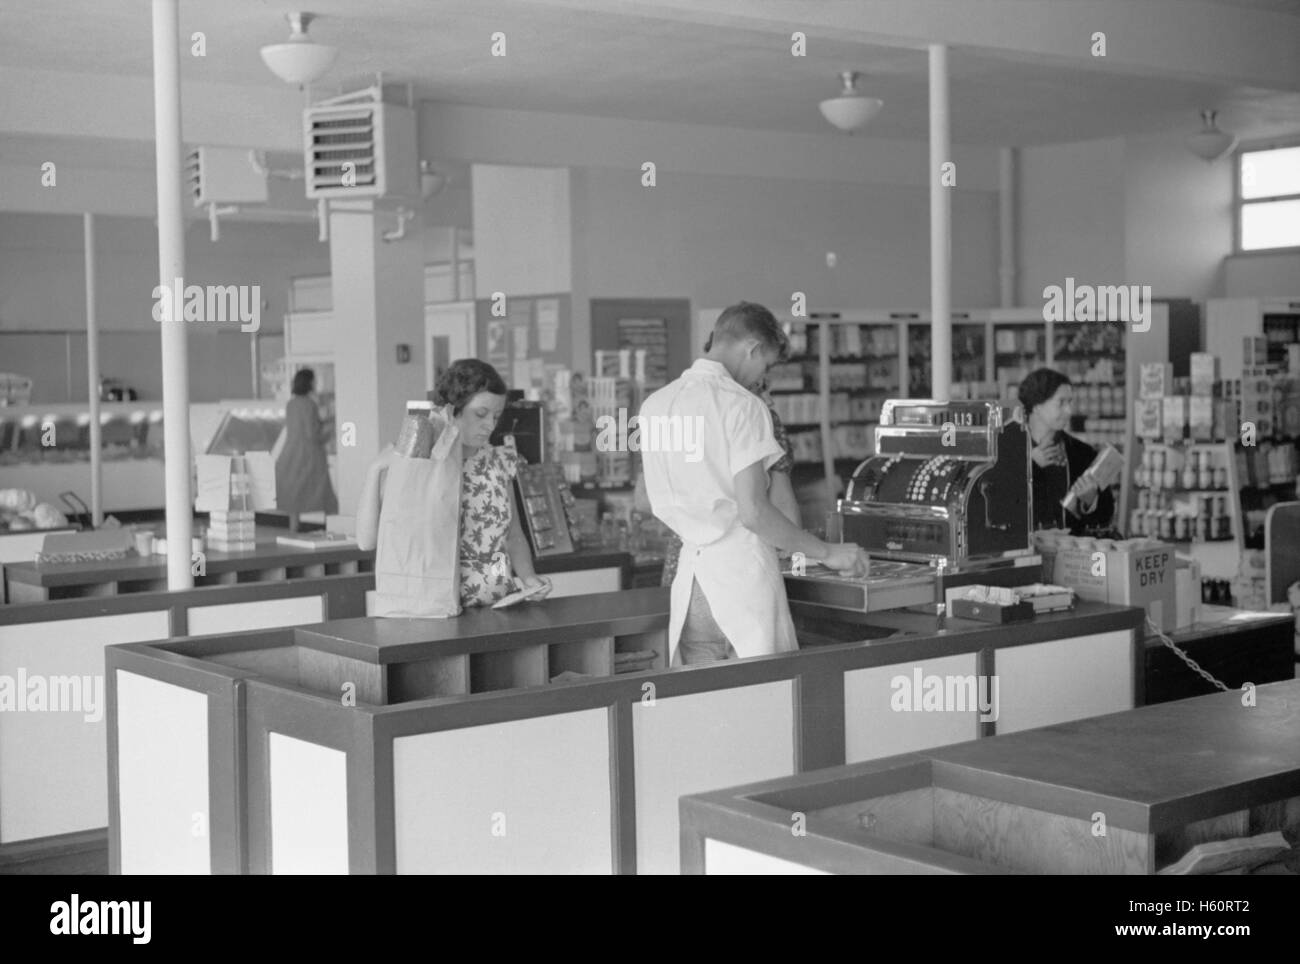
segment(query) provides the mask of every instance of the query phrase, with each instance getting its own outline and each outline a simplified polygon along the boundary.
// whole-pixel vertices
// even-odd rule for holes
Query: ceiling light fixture
[[[1203,123],[1202,130],[1188,137],[1186,141],[1187,149],[1208,162],[1216,161],[1234,148],[1238,138],[1220,130],[1215,123],[1216,112],[1212,110],[1202,110],[1201,115]]]
[[[883,101],[877,98],[867,97],[857,90],[856,84],[861,74],[855,71],[842,71],[841,78],[843,86],[840,96],[820,101],[820,111],[827,121],[844,132],[851,134],[859,130],[878,114],[883,106]]]
[[[295,12],[285,15],[291,26],[291,35],[288,42],[263,46],[260,51],[262,59],[268,68],[285,82],[301,87],[318,79],[332,64],[338,52],[336,47],[315,43],[308,38],[307,29],[314,16],[309,13]]]

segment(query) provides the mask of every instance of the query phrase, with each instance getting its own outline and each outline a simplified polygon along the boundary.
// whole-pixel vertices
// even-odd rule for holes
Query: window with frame
[[[1237,206],[1238,252],[1248,252],[1300,247],[1300,145],[1241,151],[1238,157],[1238,197]]]

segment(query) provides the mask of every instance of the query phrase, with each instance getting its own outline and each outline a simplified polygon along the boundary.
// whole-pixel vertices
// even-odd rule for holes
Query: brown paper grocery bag
[[[407,458],[396,454],[388,469],[383,491],[376,546],[374,616],[440,618],[458,615],[461,610],[459,595],[459,517],[462,456],[458,429],[443,417],[435,416],[440,430],[430,458]]]

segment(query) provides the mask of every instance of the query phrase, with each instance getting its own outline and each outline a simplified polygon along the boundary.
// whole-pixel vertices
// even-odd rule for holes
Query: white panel
[[[638,873],[677,874],[680,869],[678,802],[680,797],[793,774],[794,770],[793,702],[792,681],[781,681],[656,700],[654,704],[633,704],[637,854]]]
[[[0,843],[105,827],[107,823],[106,702],[104,647],[120,643],[167,638],[168,620],[166,612],[143,612],[120,615],[0,626],[0,675],[25,710],[21,712],[0,711]],[[56,689],[80,701],[81,711],[26,711],[27,697],[34,696],[33,680],[48,693]],[[60,679],[80,676],[79,695]]]
[[[612,833],[608,710],[595,709],[394,739],[394,797],[398,873],[555,874],[612,873]]]
[[[710,838],[705,839],[705,870],[708,875],[828,875],[825,871],[771,856]]]
[[[1002,734],[1131,709],[1133,704],[1132,636],[1130,632],[1107,633],[997,650],[996,671],[1000,681],[1000,713],[996,732]]]
[[[893,709],[895,692],[901,694],[901,687],[890,686],[895,677],[903,677],[913,689],[914,670],[920,667],[923,677],[967,677],[976,674],[976,654],[965,654],[909,664],[902,664],[851,671],[844,673],[845,725],[845,763],[854,763],[976,739],[978,735],[977,713],[952,709],[937,711]]]
[[[188,635],[200,635],[318,623],[324,620],[323,600],[320,594],[300,597],[273,599],[188,608]]]
[[[285,319],[287,354],[296,359],[313,358],[332,358],[334,349],[334,316],[332,311],[318,311],[286,314]]]
[[[211,874],[209,795],[208,700],[204,694],[121,670],[117,671],[117,714],[121,873],[126,874]]]
[[[475,246],[476,290],[482,292],[501,291],[508,295],[530,295],[568,291],[572,289],[570,180],[568,167],[551,168],[473,164],[471,184]]]
[[[548,597],[554,598],[584,594],[608,592],[618,592],[621,588],[621,569],[614,568],[581,570],[547,574],[546,578],[551,581],[553,588]]]
[[[8,533],[0,536],[0,564],[15,562],[30,562],[34,560],[36,552],[42,548],[47,531],[31,531]]]
[[[268,733],[269,757],[272,874],[347,874],[349,870],[346,767],[347,757],[345,752],[276,733]]]

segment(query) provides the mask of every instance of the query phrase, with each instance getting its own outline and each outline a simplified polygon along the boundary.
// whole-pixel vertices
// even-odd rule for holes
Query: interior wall
[[[1074,277],[1076,284],[1116,284],[1125,276],[1125,188],[1124,141],[1117,138],[1079,143],[1025,148],[1019,154],[1018,306],[1041,307],[1044,287],[1065,284],[1066,278]],[[996,233],[989,234],[990,242],[996,248]]]
[[[83,224],[81,216],[0,213],[0,330],[84,329],[85,313]],[[262,298],[261,331],[281,331],[291,277],[329,273],[329,245],[318,242],[315,223],[286,225],[227,221],[221,224],[221,241],[211,242],[206,221],[189,223],[185,234],[187,285],[260,285]],[[157,234],[152,219],[99,216],[96,220],[98,311],[99,325],[106,330],[148,330],[157,326],[152,317],[154,287],[158,284]]]
[[[810,307],[924,307],[929,301],[929,202],[926,188],[906,185],[845,184],[780,178],[661,172],[654,187],[642,187],[639,172],[607,168],[588,168],[574,180],[575,244],[582,252],[573,260],[590,297],[687,297],[695,309],[724,306],[742,299],[761,302],[778,312],[790,311],[792,292],[805,291]],[[956,189],[953,207],[953,304],[981,308],[997,304],[997,197],[993,191]],[[827,252],[836,253],[836,267],[827,267]]]
[[[1186,149],[1183,135],[1162,135],[1127,138],[1124,143],[1124,170],[1125,258],[1128,282],[1152,286],[1154,296],[1187,297],[1202,303],[1207,298],[1223,296],[1225,259],[1233,247],[1233,182],[1235,166],[1230,157],[1209,164]]]

